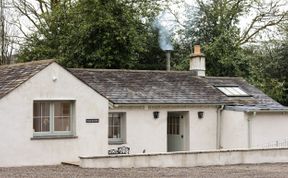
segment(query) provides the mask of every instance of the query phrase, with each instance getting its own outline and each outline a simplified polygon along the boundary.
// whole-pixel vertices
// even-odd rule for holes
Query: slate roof
[[[4,65],[0,66],[0,99],[2,98],[10,92],[15,89],[23,83],[39,72],[47,66],[53,62],[53,60],[46,60],[42,61],[35,61],[26,63],[22,63],[9,65]]]
[[[288,108],[281,105],[256,88],[246,82],[244,79],[235,77],[199,77],[193,76],[191,72],[187,71],[182,72],[150,71],[118,70],[88,69],[68,69],[72,74],[110,101],[115,104],[196,104],[225,105],[226,109],[246,111],[272,110],[279,111],[288,111]],[[0,66],[0,99],[55,61],[51,60],[45,60],[18,64]],[[217,89],[216,86],[238,86],[252,96],[247,97],[228,97]]]
[[[231,106],[254,107],[256,106],[262,109],[269,109],[273,108],[281,110],[287,109],[272,99],[256,88],[246,82],[244,79],[235,77],[197,77],[192,75],[190,71],[181,72],[151,71],[119,70],[83,69],[69,69],[70,72],[83,81],[95,90],[106,97],[115,104],[223,104]],[[218,90],[215,86],[238,86],[252,96],[246,97],[229,97]]]
[[[230,110],[245,111],[251,111],[272,110],[279,111],[283,110],[288,111],[288,107],[285,107],[274,100],[268,96],[260,90],[246,82],[243,78],[237,77],[206,77],[202,79],[207,80],[207,81],[210,85],[217,86],[238,86],[252,96],[247,98],[253,98],[257,102],[253,103],[247,103],[245,104],[241,102],[237,103],[236,99],[241,97],[235,97],[237,98],[232,97],[228,97],[230,101],[231,100],[234,100],[235,104],[234,105],[226,106],[225,108]],[[245,97],[243,97],[242,96],[243,100],[245,100]]]

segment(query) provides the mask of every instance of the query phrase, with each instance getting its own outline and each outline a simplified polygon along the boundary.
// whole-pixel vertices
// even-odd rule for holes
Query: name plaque
[[[86,123],[99,123],[99,119],[86,119]]]

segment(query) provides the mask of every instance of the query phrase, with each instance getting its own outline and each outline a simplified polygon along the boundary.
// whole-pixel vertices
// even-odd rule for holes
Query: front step
[[[80,162],[61,162],[62,166],[63,165],[75,166],[79,167],[80,166]]]

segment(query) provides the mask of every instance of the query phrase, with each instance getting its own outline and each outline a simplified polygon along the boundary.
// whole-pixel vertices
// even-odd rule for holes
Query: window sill
[[[108,141],[108,144],[111,145],[118,145],[127,144],[123,141]]]
[[[34,136],[30,139],[33,140],[48,140],[53,139],[51,140],[56,139],[77,139],[78,137],[79,136],[65,135],[52,135],[48,136]]]

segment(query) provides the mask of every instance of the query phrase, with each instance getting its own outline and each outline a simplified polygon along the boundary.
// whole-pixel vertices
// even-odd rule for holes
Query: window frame
[[[71,136],[75,136],[75,100],[34,100],[32,110],[33,110],[32,115],[32,120],[33,118],[32,124],[33,136],[34,138],[49,137],[57,137],[66,136],[64,137]],[[48,103],[49,105],[49,130],[51,131],[43,132],[35,132],[34,127],[34,104],[37,103]],[[54,117],[55,111],[55,103],[69,103],[70,105],[70,119],[69,124],[70,130],[68,131],[55,131],[55,115]]]
[[[115,144],[122,144],[126,143],[126,112],[109,112],[108,115],[108,143],[112,145]],[[119,114],[120,116],[120,138],[109,138],[109,132],[110,126],[109,122],[110,118],[110,114]]]

